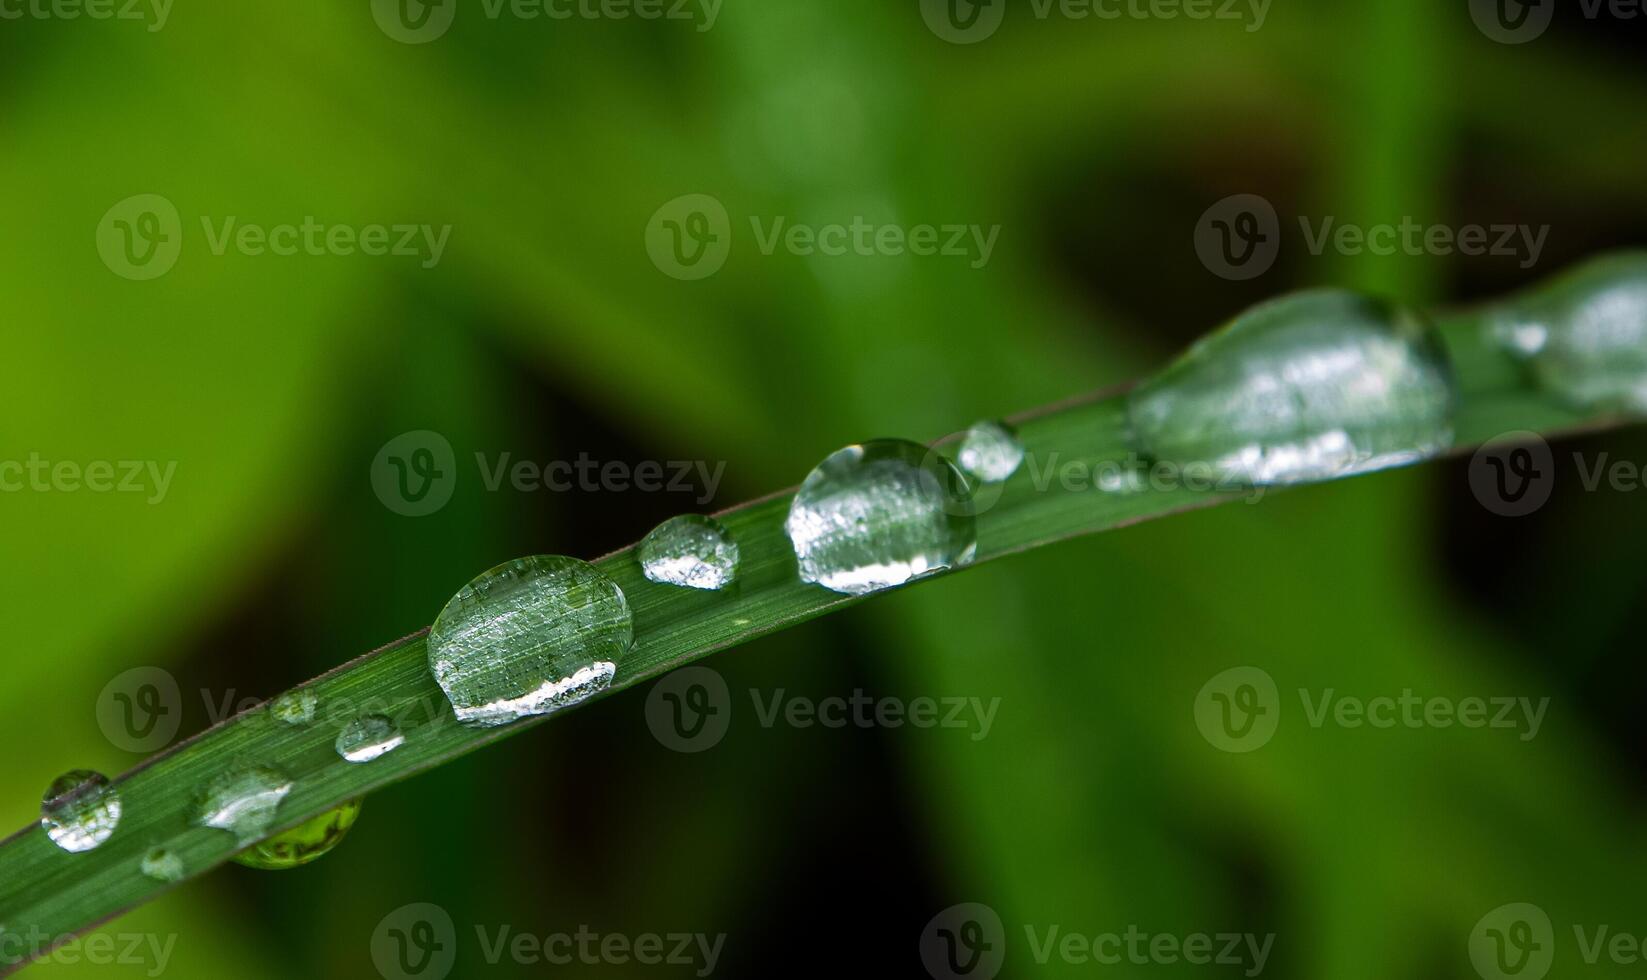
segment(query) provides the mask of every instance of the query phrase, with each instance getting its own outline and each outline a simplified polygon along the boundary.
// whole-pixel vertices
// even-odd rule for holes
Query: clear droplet
[[[242,865],[260,870],[286,870],[313,862],[336,848],[357,821],[363,801],[357,798],[286,831],[262,841],[235,856],[234,860]]]
[[[1256,307],[1194,346],[1167,370],[1135,389],[1128,397],[1129,422],[1142,455],[1183,468],[1188,479],[1215,478],[1219,485],[1284,485],[1353,475],[1415,462],[1438,454],[1451,446],[1454,388],[1450,365],[1433,329],[1414,313],[1348,292],[1327,290],[1297,294]]]
[[[957,457],[961,470],[985,483],[996,483],[1005,481],[1013,475],[1022,463],[1025,453],[1023,446],[1012,432],[1000,424],[992,421],[981,421],[971,427],[963,439]]]
[[[826,458],[805,478],[792,503],[785,527],[798,562],[801,579],[844,594],[861,595],[903,584],[913,579],[970,562],[976,551],[976,534],[971,497],[965,478],[944,457],[916,443],[900,440],[878,440],[844,448]]]
[[[110,838],[119,824],[122,812],[122,801],[118,790],[101,774],[93,771],[77,770],[64,774],[52,782],[42,800],[41,823],[50,839],[62,850],[73,853],[90,851],[100,846]]]
[[[311,724],[314,720],[319,701],[318,696],[310,690],[302,689],[281,694],[272,701],[269,708],[271,717],[283,724],[295,727],[302,727]]]
[[[352,763],[367,763],[380,758],[404,744],[406,738],[392,720],[382,715],[368,715],[355,720],[345,725],[335,742],[335,749],[341,757]]]
[[[147,877],[163,883],[174,883],[182,880],[185,876],[185,867],[181,858],[176,854],[164,848],[154,848],[145,854],[140,863],[140,871]]]
[[[272,824],[280,804],[293,788],[292,781],[276,769],[261,766],[230,771],[220,775],[207,783],[196,800],[192,823],[197,826],[213,828],[233,833],[242,845],[249,844],[265,834]]]
[[[1492,310],[1487,321],[1497,341],[1529,365],[1539,386],[1581,410],[1647,413],[1647,252],[1633,252],[1597,258]]]
[[[546,714],[578,703],[609,687],[622,655],[633,645],[633,619],[624,593],[605,573],[585,562],[561,556],[535,556],[512,561],[488,571],[463,588],[441,612],[429,634],[429,666],[461,722],[478,727],[500,726],[528,716]]]
[[[704,590],[720,590],[734,581],[739,559],[738,545],[724,526],[714,518],[698,515],[682,515],[670,519],[659,525],[643,539],[636,552],[646,578],[654,582]]]

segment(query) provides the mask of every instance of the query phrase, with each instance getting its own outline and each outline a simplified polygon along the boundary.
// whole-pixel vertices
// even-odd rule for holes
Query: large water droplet
[[[1580,409],[1647,412],[1647,252],[1633,252],[1598,258],[1491,310],[1487,321],[1497,340],[1530,366],[1539,385]]]
[[[1025,457],[1025,450],[1014,434],[998,422],[982,421],[969,428],[956,455],[961,469],[984,483],[996,483],[1008,480],[1017,470]]]
[[[305,688],[281,694],[272,701],[269,708],[270,716],[280,723],[295,727],[302,727],[311,724],[314,720],[319,700],[317,695]]]
[[[286,831],[262,841],[235,856],[234,860],[242,865],[261,870],[284,870],[305,865],[327,854],[338,846],[358,819],[363,801],[357,798]]]
[[[724,526],[714,518],[698,515],[682,515],[670,519],[659,525],[643,539],[637,550],[637,556],[647,579],[654,582],[705,590],[720,590],[734,581],[739,559],[739,547]]]
[[[346,724],[335,741],[336,752],[347,761],[359,764],[373,761],[400,747],[405,741],[405,737],[392,720],[382,715],[368,715]]]
[[[1451,446],[1454,391],[1450,366],[1433,330],[1414,313],[1348,292],[1325,290],[1297,294],[1256,307],[1194,346],[1164,372],[1135,389],[1128,397],[1129,420],[1141,454],[1186,468],[1187,478],[1215,477],[1222,485],[1281,485],[1346,476],[1416,462]],[[1211,473],[1190,473],[1190,466],[1210,468]]]
[[[490,728],[573,705],[609,687],[620,658],[633,644],[633,618],[623,592],[605,573],[585,562],[560,556],[536,556],[513,561],[488,571],[463,588],[442,611],[431,630],[428,642],[430,668],[462,723]]]
[[[943,457],[918,444],[901,440],[879,440],[848,447],[829,456],[806,477],[792,503],[785,527],[797,559],[802,579],[843,594],[860,595],[904,584],[912,579],[971,562],[976,550],[976,533],[970,493],[965,478]]]
[[[43,798],[41,808],[41,824],[52,841],[63,850],[73,853],[85,852],[97,848],[111,837],[119,823],[123,811],[119,791],[102,775],[93,771],[78,770],[64,774],[52,782]]]
[[[147,877],[163,883],[174,883],[182,880],[185,876],[185,866],[178,855],[164,848],[155,848],[146,853],[140,862],[140,871]]]
[[[213,828],[233,833],[242,845],[249,844],[264,834],[272,824],[279,805],[293,787],[291,780],[274,768],[258,766],[226,772],[208,782],[196,800],[192,821],[197,826]]]

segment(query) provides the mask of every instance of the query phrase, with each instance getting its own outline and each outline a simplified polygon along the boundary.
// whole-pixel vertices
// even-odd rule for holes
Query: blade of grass
[[[351,661],[306,686],[320,698],[320,718],[306,729],[281,726],[256,707],[150,760],[115,780],[126,807],[121,827],[110,841],[93,852],[73,855],[59,850],[34,826],[0,843],[0,920],[8,936],[22,938],[25,961],[170,888],[138,874],[138,862],[149,849],[162,845],[182,858],[189,877],[202,875],[240,850],[230,834],[190,826],[188,812],[197,787],[226,769],[251,763],[281,767],[296,783],[281,808],[276,833],[342,803],[541,724],[543,717],[502,729],[476,730],[459,727],[427,667],[424,631]],[[636,619],[636,646],[603,698],[729,646],[781,630],[859,601],[800,582],[783,525],[791,494],[782,492],[721,514],[744,554],[740,582],[728,593],[704,593],[647,582],[628,548],[596,562],[625,590]],[[1100,465],[1129,459],[1122,392],[1106,392],[1014,418],[1027,460],[978,517],[978,564],[1082,534],[1114,529],[1186,509],[1244,498],[1239,494],[1178,488],[1117,495],[1096,490],[1093,475]],[[1519,373],[1504,370],[1503,355],[1476,340],[1477,323],[1466,315],[1443,322],[1463,390],[1457,445],[1469,446],[1516,428],[1551,433],[1624,421],[1575,413],[1527,386]],[[332,748],[339,726],[366,712],[386,714],[398,721],[407,738],[406,746],[367,766],[345,764]],[[0,971],[8,974],[22,962],[7,962]]]

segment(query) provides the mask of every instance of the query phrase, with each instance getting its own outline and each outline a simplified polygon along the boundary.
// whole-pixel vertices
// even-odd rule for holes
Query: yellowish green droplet
[[[358,818],[362,803],[358,798],[289,830],[261,842],[235,856],[234,860],[242,865],[261,870],[286,870],[313,862],[336,848],[348,833]]]

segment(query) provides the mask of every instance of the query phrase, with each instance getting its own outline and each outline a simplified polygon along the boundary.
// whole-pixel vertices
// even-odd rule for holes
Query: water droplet
[[[264,834],[272,824],[279,805],[293,787],[291,780],[277,770],[267,767],[253,767],[226,772],[206,784],[196,802],[192,821],[194,825],[232,832],[242,845],[249,844]]]
[[[140,870],[144,875],[154,880],[165,883],[173,883],[181,881],[185,876],[185,868],[180,856],[164,848],[156,848],[149,851],[140,861]]]
[[[400,747],[405,741],[405,737],[393,721],[382,715],[369,715],[355,720],[344,726],[335,743],[336,750],[341,757],[352,763],[365,763],[373,761]]]
[[[571,706],[609,687],[618,661],[633,644],[633,619],[624,593],[604,572],[585,562],[561,556],[535,556],[512,561],[488,571],[460,590],[441,612],[428,635],[429,665],[461,723],[490,728]]]
[[[1178,465],[1190,479],[1214,478],[1221,485],[1282,485],[1346,476],[1417,462],[1451,446],[1454,391],[1450,366],[1433,330],[1414,313],[1345,291],[1323,290],[1297,294],[1256,307],[1197,344],[1162,373],[1135,389],[1128,398],[1129,421],[1140,452],[1156,461]]]
[[[971,562],[977,548],[971,497],[965,478],[946,459],[923,446],[903,440],[878,440],[844,448],[826,458],[805,478],[792,503],[785,526],[799,565],[801,578],[840,593],[859,596],[903,584],[913,579]]]
[[[101,774],[92,771],[78,770],[64,774],[52,782],[43,798],[41,808],[41,823],[51,840],[62,850],[73,853],[90,851],[100,846],[112,836],[121,818],[122,803],[119,791]]]
[[[1010,430],[996,422],[982,421],[971,427],[963,439],[957,456],[961,469],[985,483],[995,483],[1005,481],[1015,473],[1023,461],[1025,453],[1023,446]]]
[[[724,526],[714,518],[697,515],[682,515],[667,520],[647,535],[639,545],[637,555],[646,578],[654,582],[704,590],[719,590],[730,584],[735,578],[739,557],[738,546]]]
[[[242,865],[260,870],[284,870],[309,864],[338,847],[358,818],[363,801],[357,798],[286,831],[262,841],[235,856],[234,860]]]
[[[269,709],[271,717],[283,724],[296,727],[307,726],[314,721],[319,699],[312,691],[302,689],[281,694],[271,702]]]
[[[1489,326],[1498,341],[1529,364],[1538,384],[1581,410],[1647,412],[1647,251],[1599,257],[1494,309],[1488,317]]]

